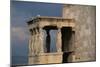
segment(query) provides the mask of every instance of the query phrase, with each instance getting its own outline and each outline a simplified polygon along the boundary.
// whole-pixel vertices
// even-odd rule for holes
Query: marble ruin
[[[95,61],[95,38],[94,40],[95,36],[95,7],[93,6],[86,6],[68,5],[64,5],[63,10],[63,17],[52,17],[42,16],[38,16],[27,22],[30,33],[29,44],[29,62],[27,63],[32,64],[43,64],[60,63],[76,62],[85,61]],[[55,30],[57,31],[56,38],[56,51],[54,52],[53,53],[50,49],[52,35],[51,37],[50,32],[51,30]]]
[[[68,56],[68,54],[73,52],[73,50],[71,50],[65,47],[66,46],[70,47],[71,46],[75,46],[69,41],[72,39],[72,35],[74,35],[75,20],[73,19],[69,19],[58,17],[46,17],[40,16],[42,17],[37,17],[32,20],[28,22],[30,33],[31,31],[31,34],[29,42],[29,64],[40,64],[55,63],[62,63],[63,54],[66,53]],[[56,44],[57,52],[50,52],[50,35],[49,31],[52,29],[56,29],[57,31],[56,40]],[[45,36],[43,32],[43,30],[45,30],[47,35],[46,38],[46,40],[47,41],[43,41],[43,39],[44,35]],[[42,42],[44,42],[47,44],[44,46],[44,43]],[[69,45],[66,45],[66,43],[69,43]],[[68,62],[67,60],[69,59],[66,59],[66,62]],[[45,47],[46,48],[46,49],[43,48]],[[69,37],[71,38],[66,38]],[[67,34],[69,35],[66,35]]]

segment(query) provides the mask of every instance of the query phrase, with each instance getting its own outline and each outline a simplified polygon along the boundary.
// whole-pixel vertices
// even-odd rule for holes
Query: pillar
[[[41,28],[39,28],[39,43],[41,48],[40,52],[43,53],[44,53],[44,46],[43,37],[44,37],[43,34],[44,36],[43,29]]]
[[[36,27],[34,33],[35,31],[34,39],[34,43],[33,50],[34,50],[33,54],[34,52],[33,56],[32,60],[33,58],[32,63],[36,64],[38,62],[39,58],[40,57],[38,57],[40,52],[39,39],[39,33],[37,28]]]
[[[39,29],[36,28],[36,32],[35,39],[35,48],[33,49],[37,49],[35,51],[36,55],[40,53],[40,47],[41,49],[39,42]]]
[[[35,31],[35,29],[33,29],[33,35],[31,37],[31,45],[32,51],[31,52],[33,57],[34,54],[34,52],[35,48],[34,50],[35,44],[34,45],[35,39],[35,34],[36,36]]]
[[[32,36],[30,36],[29,39],[29,56],[33,55],[32,54],[31,41],[32,43]]]
[[[29,56],[32,56],[34,51],[33,48],[33,36],[34,30],[32,28],[30,31],[31,35],[29,39]]]
[[[35,49],[34,50],[35,46],[34,48],[35,43],[34,45],[35,40],[34,42],[35,38],[35,30],[33,29],[31,29],[30,33],[31,31],[31,35],[29,39],[29,61],[28,59],[29,64],[33,63],[34,53],[34,51]]]
[[[57,46],[57,52],[61,52],[62,50],[62,37],[61,32],[61,28],[58,28],[57,35],[56,48]]]
[[[43,33],[42,28],[37,28],[35,29],[34,42],[33,40],[34,44],[34,54],[36,55],[40,53],[43,53],[44,52],[43,45]]]

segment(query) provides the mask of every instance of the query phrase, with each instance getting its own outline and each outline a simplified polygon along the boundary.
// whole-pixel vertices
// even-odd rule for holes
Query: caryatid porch
[[[73,19],[68,19],[60,17],[46,17],[42,16],[40,17],[36,17],[28,22],[27,21],[28,25],[31,35],[29,41],[29,64],[39,64],[54,63],[62,63],[63,59],[63,52],[69,52],[69,53],[73,51],[74,46],[73,45],[74,36],[72,35],[74,34],[75,20]],[[50,39],[51,41],[50,33],[49,33],[51,29],[57,30],[56,41],[56,45],[57,51],[55,52],[50,52]],[[44,29],[46,32],[46,39],[45,44],[47,45],[44,45],[44,39],[43,39],[45,35],[43,32]],[[65,44],[71,44],[69,45],[65,46],[67,45]],[[69,40],[70,38],[70,42]],[[70,48],[71,46],[71,50]]]

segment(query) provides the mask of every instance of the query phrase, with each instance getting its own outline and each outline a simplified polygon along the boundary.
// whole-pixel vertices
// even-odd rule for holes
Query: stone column
[[[43,47],[43,35],[42,28],[37,29],[37,28],[33,30],[33,35],[31,35],[30,44],[29,49],[32,51],[30,51],[32,54],[33,55],[43,52],[42,53],[44,52]]]
[[[39,58],[40,48],[41,48],[39,44],[39,29],[37,28],[35,28],[34,31],[33,44],[33,53],[32,51],[33,55],[31,59],[32,59],[32,64],[34,64],[38,63]]]
[[[35,48],[34,50],[35,43],[34,45],[35,39],[35,29],[33,29],[33,34],[31,40],[32,38],[31,42],[32,41],[31,43],[32,47],[31,45],[32,51],[32,55],[33,57],[34,53]]]
[[[39,42],[41,50],[39,51],[42,53],[44,53],[44,47],[43,38],[43,34],[44,36],[42,28],[39,28]]]
[[[30,30],[31,35],[29,39],[29,56],[32,56],[33,52],[33,29]]]
[[[37,28],[36,29],[35,41],[35,48],[33,49],[36,49],[35,52],[36,55],[40,53],[40,49],[39,40],[39,32]]]
[[[29,56],[33,55],[32,54],[31,41],[32,43],[32,36],[30,36],[29,39]]]
[[[56,48],[57,46],[57,52],[62,52],[62,40],[61,36],[62,38],[61,32],[61,28],[58,28],[57,35]]]
[[[28,60],[29,64],[33,63],[33,59],[34,57],[33,58],[34,52],[34,42],[35,38],[34,40],[35,33],[34,35],[35,32],[33,28],[31,34],[31,35],[29,39],[29,59]]]

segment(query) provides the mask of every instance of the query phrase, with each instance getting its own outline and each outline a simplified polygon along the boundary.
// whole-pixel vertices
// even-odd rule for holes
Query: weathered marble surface
[[[74,18],[76,22],[75,25],[75,54],[73,60],[74,62],[81,61],[95,61],[96,59],[96,42],[95,39],[96,41],[96,36],[95,32],[96,34],[96,28],[95,30],[96,26],[96,8],[95,6],[91,6],[85,5],[84,6],[80,5],[64,5],[63,8],[63,17],[66,18]]]

